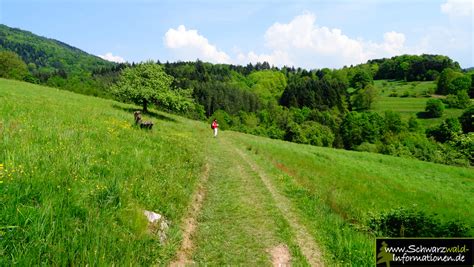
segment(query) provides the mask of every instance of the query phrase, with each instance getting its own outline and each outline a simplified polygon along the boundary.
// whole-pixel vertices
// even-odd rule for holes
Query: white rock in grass
[[[145,210],[144,213],[144,214],[147,218],[150,223],[154,223],[156,221],[161,219],[162,217],[163,216],[159,214],[154,212]]]
[[[166,240],[166,231],[168,230],[169,226],[169,222],[161,215],[157,213],[150,211],[144,210],[144,214],[147,218],[149,222],[149,230],[154,234],[159,236],[160,242],[160,243],[164,243]]]

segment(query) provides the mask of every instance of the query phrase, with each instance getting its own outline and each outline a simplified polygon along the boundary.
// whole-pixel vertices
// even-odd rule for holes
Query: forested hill
[[[30,82],[44,84],[84,94],[107,97],[106,89],[113,80],[113,75],[108,75],[107,77],[95,75],[99,70],[108,69],[113,74],[118,72],[121,67],[120,64],[113,63],[96,56],[87,53],[77,48],[57,40],[39,36],[27,31],[0,24],[0,52],[5,51],[12,52],[18,55],[23,62],[26,63],[28,75],[21,79]]]
[[[109,67],[116,64],[105,60],[98,57],[87,53],[77,48],[56,40],[43,37],[34,34],[30,32],[19,29],[13,28],[0,24],[0,50],[7,50],[12,51],[19,55],[26,64],[27,62],[30,71],[42,73],[50,73],[58,71],[63,71],[68,74],[79,73],[86,71],[92,72],[94,70],[101,67]]]

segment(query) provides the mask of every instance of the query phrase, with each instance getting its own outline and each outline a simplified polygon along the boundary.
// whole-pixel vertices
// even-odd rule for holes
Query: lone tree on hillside
[[[170,87],[173,80],[173,77],[165,73],[162,66],[150,61],[136,65],[135,67],[129,67],[123,70],[117,84],[113,89],[113,94],[123,101],[129,101],[134,103],[143,107],[143,112],[148,112],[148,103],[156,103],[170,95]]]
[[[440,99],[429,99],[426,104],[425,111],[429,117],[433,118],[437,118],[442,116],[443,113],[445,108],[444,105]]]

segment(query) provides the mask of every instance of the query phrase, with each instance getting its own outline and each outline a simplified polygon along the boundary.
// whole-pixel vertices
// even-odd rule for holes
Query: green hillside
[[[7,50],[12,51],[19,55],[28,65],[31,72],[46,73],[50,73],[59,71],[63,71],[67,74],[76,74],[86,72],[91,72],[102,67],[113,67],[115,63],[110,62],[93,55],[87,53],[77,48],[56,40],[43,37],[34,34],[28,31],[9,27],[0,23],[0,50]]]
[[[12,78],[63,89],[87,95],[97,96],[107,98],[111,98],[108,89],[115,81],[121,68],[123,68],[125,64],[117,64],[87,53],[77,48],[59,41],[39,36],[27,31],[10,27],[0,24],[0,53],[8,53],[3,55],[8,60],[15,57],[24,62],[26,71],[26,75],[20,77],[0,76],[6,78]],[[0,64],[0,69],[9,67]]]
[[[374,237],[378,234],[369,228],[369,222],[375,216],[401,208],[424,211],[441,225],[457,220],[459,226],[469,227],[462,232],[465,236],[473,236],[474,170],[371,153],[349,151],[291,143],[224,130],[214,139],[207,124],[156,111],[145,115],[144,119],[153,121],[156,126],[150,131],[133,126],[133,111],[139,107],[22,82],[0,79],[0,231],[0,266],[61,265],[145,265],[195,262],[201,265],[271,265],[274,248],[286,248],[293,265],[317,264],[366,266],[374,264]],[[147,223],[143,210],[161,213],[169,222],[166,241],[161,243],[155,228]]]
[[[396,81],[378,80],[374,82],[380,94],[376,99],[373,106],[373,110],[383,113],[385,111],[390,110],[401,114],[403,119],[407,120],[411,117],[419,118],[419,113],[423,113],[425,110],[427,100],[434,97],[432,95],[435,91],[436,87],[436,83],[432,81],[426,82],[412,82]],[[424,128],[434,127],[438,125],[447,118],[457,118],[463,113],[463,109],[449,108],[444,111],[443,117],[437,118],[425,118],[421,117],[419,121]],[[439,98],[443,96],[435,96]]]

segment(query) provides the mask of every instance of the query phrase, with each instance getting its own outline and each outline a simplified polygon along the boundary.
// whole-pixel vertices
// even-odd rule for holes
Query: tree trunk
[[[145,98],[143,101],[143,113],[147,113],[148,111],[147,106],[148,102]]]

